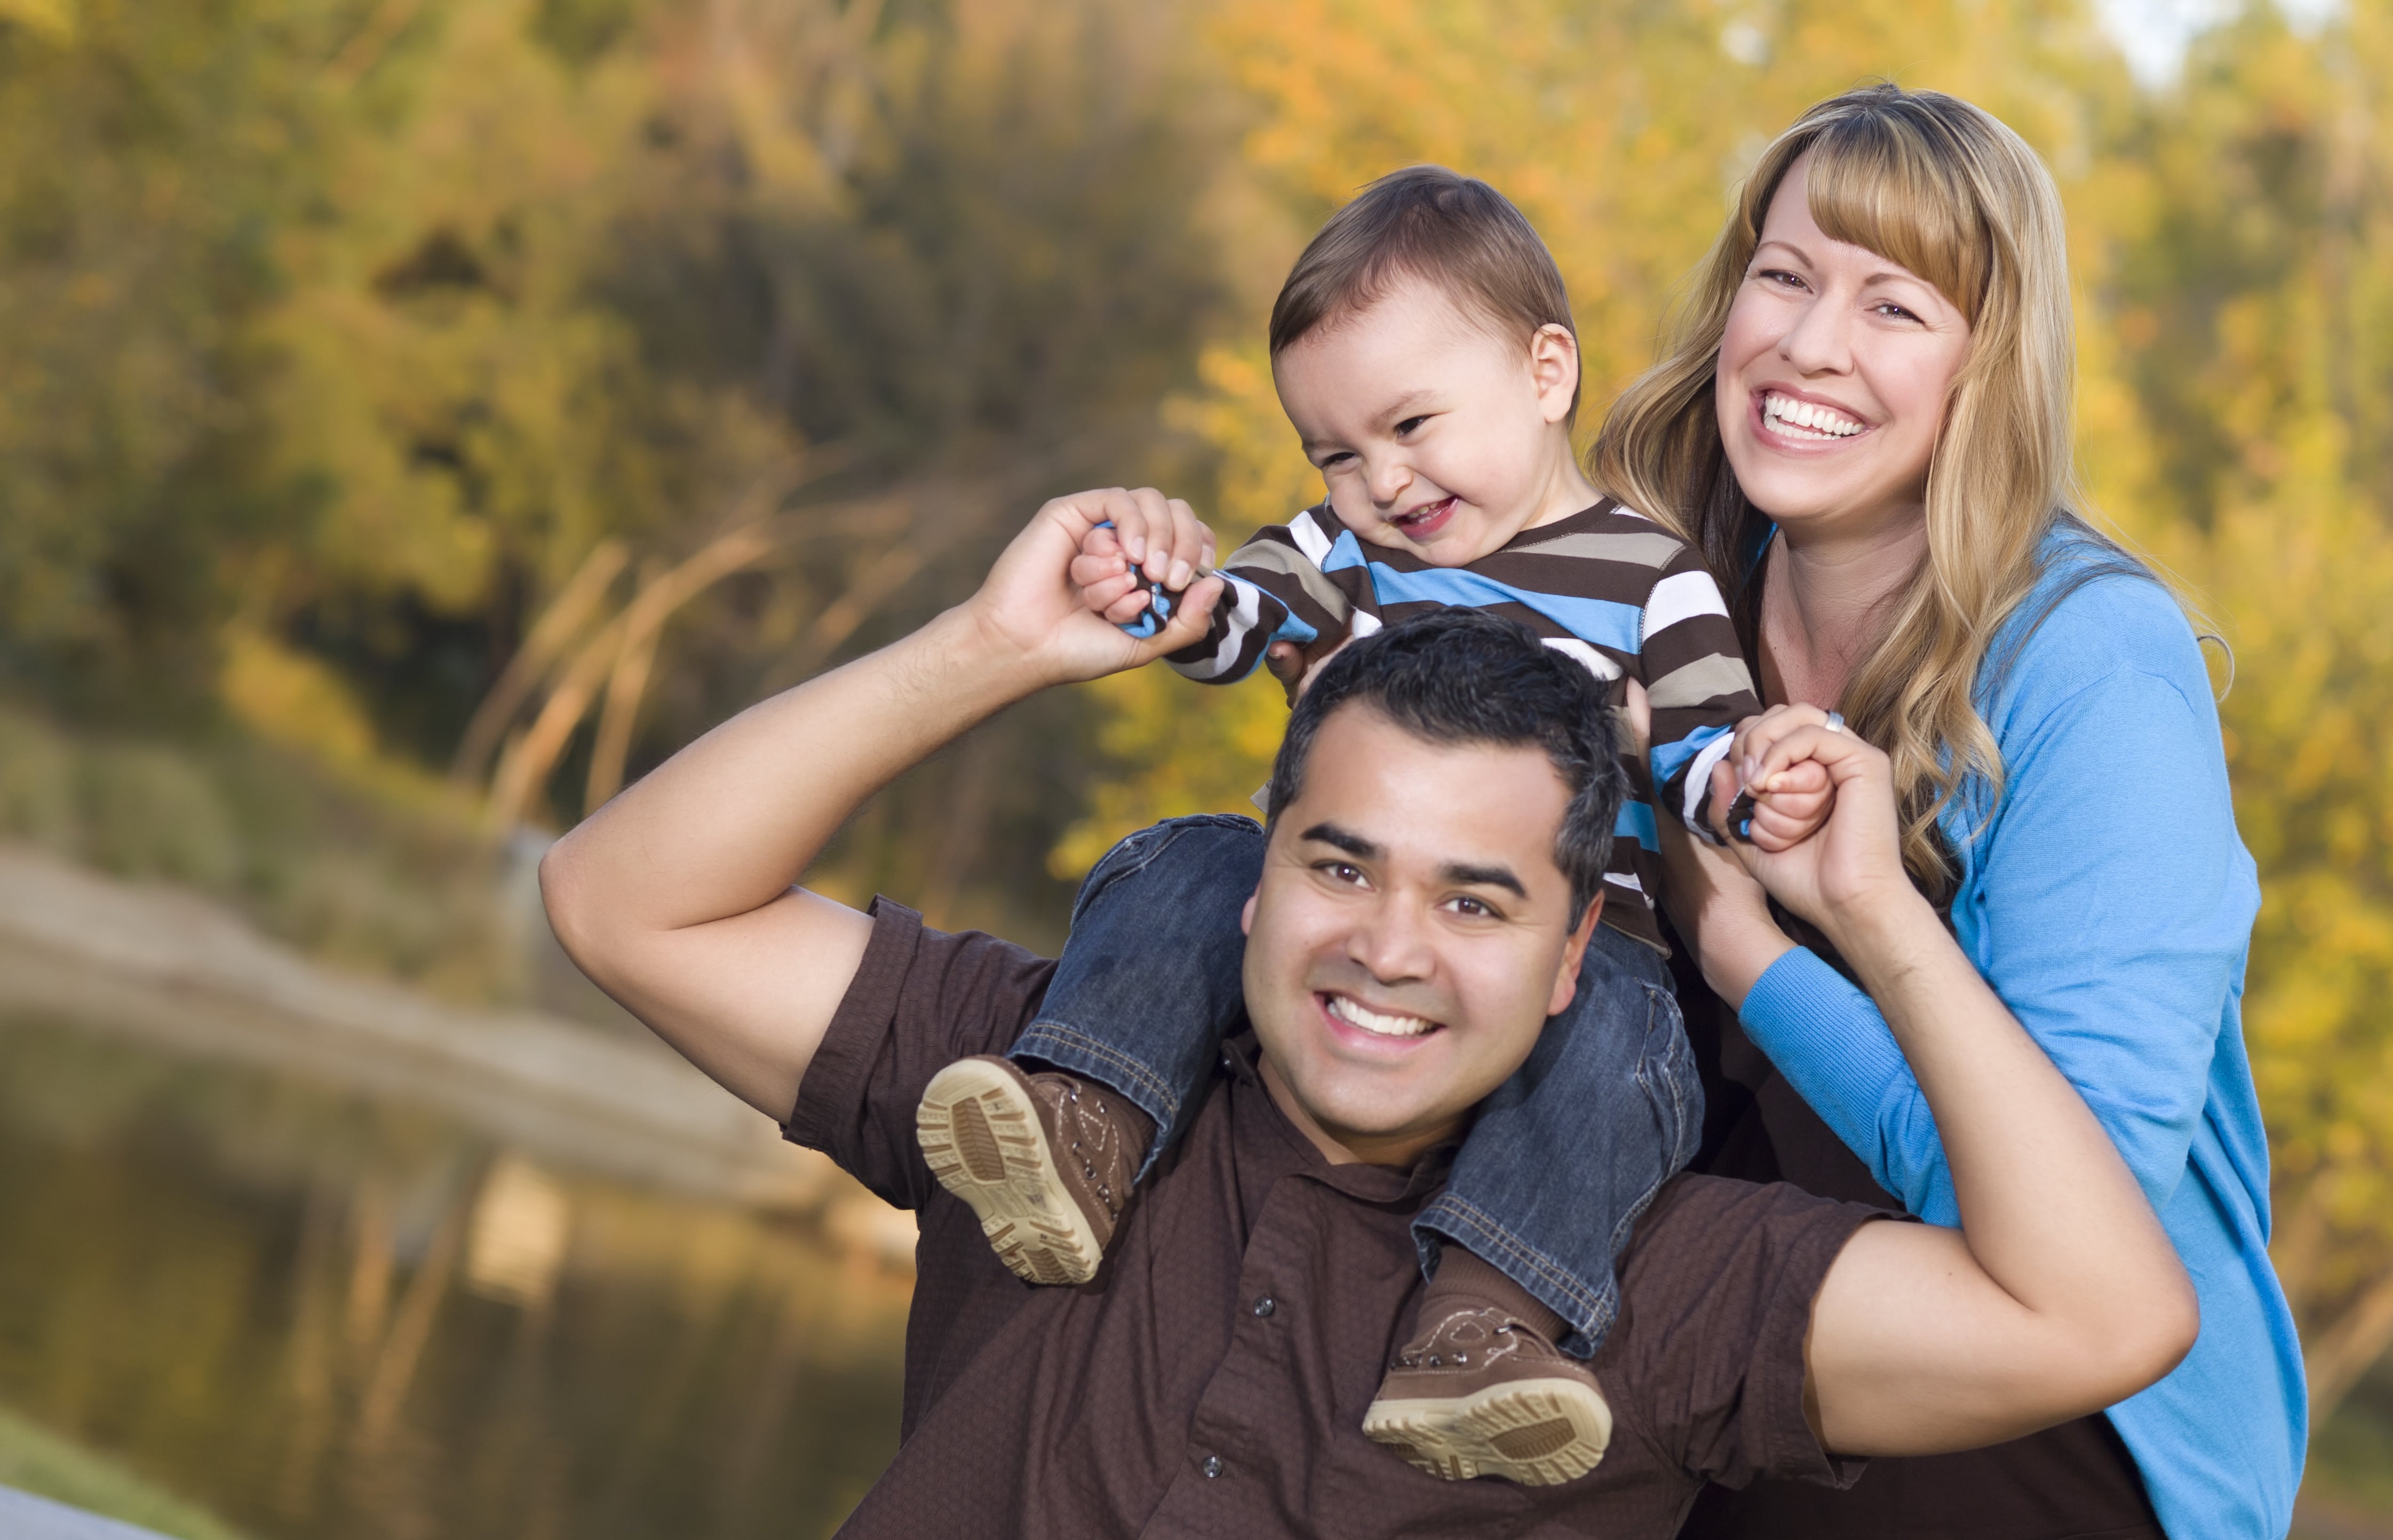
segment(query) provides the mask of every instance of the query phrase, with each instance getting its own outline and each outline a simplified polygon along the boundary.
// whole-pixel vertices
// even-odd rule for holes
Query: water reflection
[[[128,1463],[259,1537],[449,1540],[452,1537],[816,1535],[834,1529],[895,1450],[907,1276],[885,1263],[890,1231],[854,1209],[819,1227],[543,1168],[430,1115],[255,1069],[198,1063],[47,1022],[0,1018],[0,1402]]]

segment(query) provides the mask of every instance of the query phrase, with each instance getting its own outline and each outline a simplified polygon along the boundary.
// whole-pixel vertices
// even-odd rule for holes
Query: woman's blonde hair
[[[1825,235],[1887,256],[1932,284],[1962,311],[1971,329],[1971,349],[1950,388],[1926,484],[1927,555],[1914,579],[1886,600],[1881,638],[1854,672],[1838,704],[1851,728],[1891,755],[1907,870],[1930,896],[1948,897],[1956,873],[1936,821],[1974,772],[1998,795],[2004,772],[1999,749],[1972,699],[1991,644],[2040,579],[2039,543],[2078,500],[2073,450],[2074,346],[2061,203],[2048,171],[2019,136],[1983,111],[1950,96],[1876,84],[1814,105],[1765,151],[1667,335],[1663,360],[1634,382],[1607,414],[1590,465],[1594,479],[1623,502],[1680,530],[1724,580],[1750,645],[1759,615],[1758,554],[1770,521],[1747,502],[1722,453],[1713,385],[1727,319],[1759,242],[1770,203],[1795,161],[1806,155],[1809,209]],[[2110,556],[2128,559],[2086,529]]]

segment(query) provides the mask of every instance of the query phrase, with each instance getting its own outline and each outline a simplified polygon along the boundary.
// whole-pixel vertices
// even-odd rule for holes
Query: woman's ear
[[[1579,389],[1581,370],[1579,351],[1576,337],[1567,327],[1550,322],[1538,329],[1530,341],[1530,368],[1544,418],[1550,424],[1565,420]]]

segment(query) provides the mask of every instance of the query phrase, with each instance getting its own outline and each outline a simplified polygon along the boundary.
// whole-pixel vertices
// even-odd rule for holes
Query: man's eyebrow
[[[1489,886],[1504,889],[1523,899],[1528,897],[1524,885],[1508,866],[1481,866],[1463,863],[1448,863],[1438,868],[1441,881],[1462,886]]]
[[[1323,822],[1305,829],[1299,837],[1301,841],[1327,843],[1358,859],[1373,860],[1384,857],[1385,850],[1377,843],[1330,823]]]

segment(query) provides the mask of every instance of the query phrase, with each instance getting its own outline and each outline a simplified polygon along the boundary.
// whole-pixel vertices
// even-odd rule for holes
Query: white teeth
[[[1345,997],[1332,995],[1329,999],[1328,1011],[1349,1024],[1372,1034],[1394,1037],[1415,1037],[1429,1032],[1434,1024],[1419,1017],[1382,1013],[1370,1010]]]
[[[1863,424],[1833,409],[1773,394],[1766,395],[1763,405],[1764,418],[1788,437],[1830,440],[1854,436],[1864,430]]]

